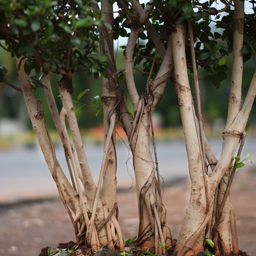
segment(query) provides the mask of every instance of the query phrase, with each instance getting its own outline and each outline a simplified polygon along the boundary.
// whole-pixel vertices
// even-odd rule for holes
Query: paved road
[[[57,194],[56,188],[51,176],[39,147],[28,148],[5,151],[0,151],[0,203],[23,200],[30,198],[50,197]],[[161,176],[166,180],[171,180],[184,177],[188,177],[188,170],[186,158],[186,153],[184,141],[169,141],[167,142],[157,142],[157,146],[160,172]],[[130,187],[134,182],[134,177],[131,154],[127,148],[122,142],[117,145],[117,154],[118,160],[117,173],[118,187]],[[103,151],[102,144],[85,145],[85,150],[93,177],[96,181],[98,176],[102,159]],[[255,165],[247,164],[250,168],[256,167],[256,138],[249,138],[246,142],[242,156],[251,153],[251,159]],[[57,157],[65,173],[68,173],[62,148],[57,146],[56,151]],[[210,144],[217,157],[221,154],[221,140],[210,140]]]

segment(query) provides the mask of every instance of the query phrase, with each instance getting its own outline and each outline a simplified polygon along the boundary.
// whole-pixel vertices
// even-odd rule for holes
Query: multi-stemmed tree
[[[243,62],[250,59],[256,47],[254,1],[250,1],[254,13],[245,15],[244,6],[248,1],[189,1],[185,0],[151,1],[143,5],[137,0],[118,0],[118,14],[114,16],[112,0],[92,1],[79,0],[69,1],[56,1],[34,0],[12,1],[2,0],[0,8],[1,19],[0,38],[5,41],[1,46],[12,54],[15,59],[22,90],[33,128],[50,171],[59,191],[60,197],[71,219],[78,244],[84,244],[93,251],[103,247],[124,249],[124,243],[119,225],[116,198],[116,168],[115,125],[119,121],[127,135],[133,157],[139,213],[139,228],[136,246],[141,247],[154,248],[155,254],[163,254],[165,250],[162,245],[171,246],[175,255],[194,255],[204,250],[204,241],[207,236],[214,242],[214,255],[222,255],[239,254],[235,218],[230,199],[230,189],[236,169],[243,165],[240,156],[245,138],[245,128],[256,93],[256,75],[253,76],[246,97],[242,97]],[[191,195],[182,227],[177,242],[172,239],[166,220],[166,212],[162,200],[158,163],[152,121],[152,115],[162,97],[168,80],[170,80],[178,98],[186,146],[191,184]],[[93,75],[97,79],[101,73],[102,79],[102,94],[104,130],[104,152],[100,174],[97,185],[93,180],[83,147],[72,99],[73,88],[72,75],[78,71]],[[223,132],[223,144],[221,156],[218,160],[211,150],[204,133],[204,126],[200,100],[200,90],[197,70],[202,67],[208,74],[201,78],[212,82],[217,88],[227,77],[226,55],[233,54],[230,88],[229,106],[226,126]],[[39,87],[43,88],[53,120],[62,142],[70,175],[69,179],[65,176],[56,156],[54,147],[44,119],[44,111],[41,103],[35,96],[34,92]],[[123,46],[125,70],[117,70],[112,41],[121,37],[128,37],[127,45]],[[49,73],[61,74],[61,78],[58,85],[63,107],[58,111],[52,89]],[[135,69],[147,76],[148,80],[142,93],[138,93],[133,73]],[[132,114],[128,110],[125,96],[119,81],[125,75],[127,89],[133,108]],[[0,70],[1,81],[17,89],[6,80],[6,70],[3,66]],[[150,151],[150,141],[152,133],[154,148],[154,157]],[[195,97],[192,96],[190,84],[192,83]],[[87,91],[83,91],[78,95],[79,100]],[[68,134],[67,125],[70,129],[71,139]],[[189,80],[193,73],[193,82]]]

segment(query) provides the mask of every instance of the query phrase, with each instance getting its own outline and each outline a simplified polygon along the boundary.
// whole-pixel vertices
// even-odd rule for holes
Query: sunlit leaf
[[[234,166],[234,169],[243,168],[241,167],[245,166],[245,164],[241,162],[237,164]]]
[[[218,63],[219,66],[223,66],[226,62],[226,58],[221,58]]]
[[[209,238],[205,238],[205,240],[204,240],[206,244],[207,244],[211,247],[213,248],[214,246],[214,242],[210,239]]]
[[[75,110],[75,116],[76,114],[76,117],[79,112],[84,106],[81,106]]]
[[[80,93],[79,94],[77,97],[77,101],[79,101],[86,93],[90,91],[91,90],[87,89],[85,90]]]

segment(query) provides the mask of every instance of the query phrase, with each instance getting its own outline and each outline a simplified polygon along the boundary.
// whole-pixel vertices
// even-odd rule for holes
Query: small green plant
[[[215,255],[211,253],[208,248],[210,246],[212,249],[214,247],[214,243],[211,239],[207,238],[205,238],[205,241],[204,239],[206,246],[207,246],[205,250],[205,254],[208,256],[213,256]]]
[[[232,166],[232,170],[238,169],[239,168],[243,168],[241,167],[245,166],[244,161],[248,160],[251,164],[253,162],[249,159],[250,155],[251,154],[247,154],[245,158],[241,161],[240,162],[240,157],[238,156],[232,158],[235,160],[235,163],[233,167]]]
[[[161,243],[157,246],[160,247],[164,248],[162,249],[168,250],[172,247],[170,246],[166,246],[166,244],[165,243]]]
[[[152,252],[148,251],[147,252],[143,252],[140,254],[150,256],[154,256],[156,255]]]
[[[98,250],[94,251],[94,254],[98,252],[100,252],[105,248],[102,247]]]
[[[133,237],[126,240],[125,242],[125,246],[129,246],[129,244],[131,244],[137,237],[138,236],[133,236]]]
[[[131,253],[124,251],[125,252],[121,252],[119,253],[123,256],[129,255],[133,255],[133,253]]]
[[[70,256],[70,253],[74,252],[78,247],[76,244],[75,246],[74,246],[70,249],[62,249],[56,248],[56,249],[49,247],[48,246],[48,250],[47,252],[48,256]]]

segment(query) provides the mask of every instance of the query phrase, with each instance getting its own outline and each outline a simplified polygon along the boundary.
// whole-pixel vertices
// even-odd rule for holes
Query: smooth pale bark
[[[111,113],[116,113],[116,104],[118,100],[118,81],[112,76],[112,72],[116,72],[114,60],[113,43],[113,31],[111,31],[105,27],[102,29],[103,39],[103,43],[101,46],[101,54],[107,54],[109,57],[110,68],[108,70],[109,76],[108,78],[102,77],[102,97],[101,97],[103,105],[104,134],[104,144],[105,146],[107,134],[109,130],[110,118]],[[113,208],[116,202],[116,182],[117,184],[116,175],[116,168],[117,164],[115,144],[115,132],[113,132],[112,139],[108,151],[107,159],[106,164],[106,169],[104,173],[103,183],[101,195],[102,203],[107,205],[107,212],[110,212]],[[113,27],[113,7],[108,0],[103,0],[101,3],[101,8],[105,16],[105,21]],[[111,248],[111,243],[107,245]]]
[[[233,37],[233,54],[232,67],[231,82],[229,99],[228,112],[226,127],[227,128],[229,127],[240,110],[242,101],[242,88],[243,66],[243,56],[242,52],[244,36],[244,2],[240,0],[235,0],[234,22]]]
[[[164,250],[155,245],[168,241],[170,245],[170,233],[163,227],[165,224],[165,215],[162,213],[164,208],[162,204],[162,200],[156,185],[157,183],[154,172],[154,162],[150,150],[150,132],[151,116],[161,98],[171,73],[172,67],[171,49],[169,44],[168,52],[162,64],[156,79],[150,82],[147,89],[143,92],[141,97],[139,97],[134,80],[133,73],[133,51],[140,32],[140,24],[136,24],[137,26],[131,22],[132,27],[126,50],[125,59],[125,71],[127,87],[132,101],[135,116],[131,127],[125,125],[125,130],[129,130],[128,136],[130,145],[132,151],[136,182],[136,187],[139,207],[140,221],[138,240],[138,243],[144,247],[150,248],[155,247],[155,252],[161,254]],[[143,16],[145,20],[149,12],[146,10]]]
[[[244,137],[244,132],[255,97],[256,93],[256,72],[252,79],[246,98],[242,107],[235,119],[232,123],[228,128],[224,130],[223,135],[224,138],[222,152],[219,160],[213,172],[209,176],[210,189],[211,191],[216,189],[227,169],[229,165],[231,160],[234,155],[240,140],[243,135]]]
[[[89,211],[93,214],[95,214],[95,218],[92,220],[98,225],[104,218],[103,211],[103,207],[100,197],[97,201],[97,206],[94,211],[96,192],[96,187],[94,182],[90,171],[82,142],[78,125],[71,96],[69,87],[72,83],[70,84],[62,80],[59,83],[59,89],[63,105],[63,109],[65,109],[66,115],[75,147],[78,160],[80,166],[81,172],[79,172],[81,177],[80,179],[84,187],[85,193],[87,200],[87,207]],[[99,244],[97,241],[96,246],[107,244],[106,229],[104,228],[100,230],[98,235],[99,239]],[[94,222],[92,227],[89,234],[88,230],[86,234],[86,239],[89,245],[92,246],[92,241],[98,236],[94,233]]]
[[[66,89],[66,88],[59,86],[59,89],[63,105],[63,107],[65,110],[67,114],[67,118],[74,143],[78,158],[81,170],[81,180],[83,184],[85,192],[87,198],[87,202],[89,211],[91,211],[94,202],[94,198],[96,190],[96,187],[91,174],[85,153],[83,145],[80,134],[79,128],[77,123],[77,119],[75,115],[75,111],[72,100],[71,95]],[[99,219],[96,219],[96,221],[101,221],[99,220],[103,218],[103,211],[99,211]]]
[[[201,160],[201,155],[193,107],[193,102],[188,78],[185,51],[185,30],[183,24],[176,24],[176,31],[171,34],[170,37],[173,53],[175,87],[177,93],[181,116],[188,160],[189,166],[189,170],[191,181],[191,194],[189,203],[183,223],[182,228],[180,232],[175,250],[176,251],[180,252],[187,241],[198,229],[201,225],[206,216],[206,205],[207,207],[206,199],[204,177]],[[197,253],[203,250],[203,241],[205,235],[203,231],[199,236],[193,248],[194,252]]]
[[[171,44],[169,43],[167,48],[166,53],[160,68],[155,79],[150,84],[150,90],[152,93],[153,98],[152,100],[152,104],[150,108],[152,114],[156,107],[161,99],[163,94],[169,78],[170,78],[173,71],[173,62]]]
[[[125,54],[125,75],[127,86],[132,103],[134,111],[134,114],[137,110],[137,107],[139,99],[139,97],[135,83],[133,73],[133,53],[135,46],[136,43],[139,36],[140,30],[140,28],[136,28],[132,27],[131,29],[131,33],[129,38],[128,41]]]
[[[165,53],[165,49],[160,38],[155,30],[153,26],[147,18],[146,20],[146,15],[148,15],[148,12],[147,12],[150,7],[148,6],[146,7],[146,11],[144,11],[138,0],[131,0],[131,3],[136,12],[141,16],[140,22],[144,22],[147,30],[150,37],[154,43],[157,49],[157,50],[161,57],[161,59],[164,59]]]
[[[234,24],[233,37],[233,56],[232,67],[231,82],[229,99],[228,112],[226,127],[227,128],[231,125],[233,121],[239,112],[241,108],[242,100],[242,88],[243,66],[243,56],[242,51],[244,36],[244,2],[239,0],[235,0]],[[223,255],[227,255],[231,254],[230,239],[231,219],[235,216],[231,214],[232,207],[229,195],[224,206],[222,211],[221,220],[217,227],[218,232],[214,235],[221,237],[221,250]],[[223,197],[227,188],[227,182],[230,175],[230,168],[228,168],[220,184],[220,187],[218,191],[218,205],[220,205],[223,199]],[[235,249],[239,246],[232,243],[232,245]],[[232,241],[234,242],[238,238],[234,238]]]
[[[57,185],[60,192],[64,199],[64,204],[65,202],[76,215],[80,210],[78,196],[78,194],[71,185],[67,179],[60,166],[57,160],[54,148],[48,130],[44,121],[44,112],[42,107],[42,103],[36,98],[32,89],[29,76],[25,74],[24,69],[24,61],[18,71],[19,78],[22,88],[25,101],[32,124],[35,133],[38,141],[46,162],[53,178]],[[19,59],[15,58],[16,62],[16,66],[18,67]]]

